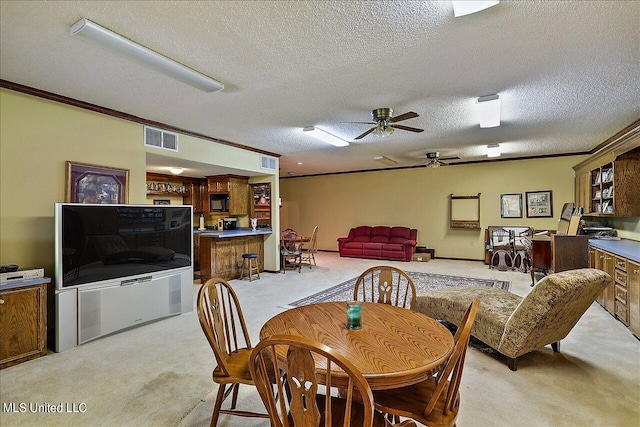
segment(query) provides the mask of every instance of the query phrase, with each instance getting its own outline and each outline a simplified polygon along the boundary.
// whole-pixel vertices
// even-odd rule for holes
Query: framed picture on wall
[[[553,217],[552,204],[552,191],[550,190],[543,191],[526,192],[526,202],[527,216],[528,218],[543,217]]]
[[[66,175],[65,202],[78,203],[113,204],[124,203],[128,203],[129,191],[129,170],[68,161],[66,163]]]
[[[154,199],[153,202],[154,205],[169,205],[171,204],[170,200],[166,199]]]
[[[522,218],[522,193],[516,194],[502,194],[500,197],[500,208],[501,218]]]

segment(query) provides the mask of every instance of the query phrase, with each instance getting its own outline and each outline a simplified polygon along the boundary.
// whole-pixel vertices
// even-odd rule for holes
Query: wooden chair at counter
[[[477,297],[469,306],[454,337],[454,349],[447,361],[435,376],[417,384],[405,387],[388,390],[381,390],[373,392],[376,409],[395,417],[408,417],[428,426],[454,426],[459,411],[460,397],[459,390],[466,353],[471,334],[471,330],[477,314],[480,301]]]
[[[241,307],[235,292],[225,280],[218,278],[211,278],[202,286],[197,296],[197,307],[199,320],[204,333],[215,355],[217,365],[213,372],[213,381],[219,385],[210,426],[215,427],[220,413],[251,417],[269,418],[269,414],[235,410],[239,384],[255,386],[249,367],[249,358],[252,348],[248,331],[245,322]],[[223,410],[220,406],[232,392],[231,408]]]
[[[353,299],[357,301],[383,303],[390,304],[395,306],[409,309],[413,309],[416,299],[416,290],[415,285],[411,278],[402,270],[391,266],[375,266],[364,271],[358,278],[354,287]]]
[[[313,265],[316,266],[315,253],[317,253],[317,239],[316,241],[317,236],[318,226],[315,226],[312,233],[310,241],[308,245],[301,248],[302,254],[301,263],[308,263],[310,270],[311,268],[311,263],[313,260]]]
[[[374,410],[374,404],[371,389],[366,380],[353,364],[335,350],[323,344],[304,337],[292,335],[275,335],[261,341],[251,353],[250,368],[257,388],[270,416],[271,426],[283,427],[298,426],[343,426],[384,427],[386,421],[381,413]],[[347,387],[338,389],[332,385],[332,375],[348,376],[349,380]],[[287,374],[276,379],[275,392],[269,377],[268,371],[281,372],[287,371]],[[316,360],[326,368],[326,373],[318,374],[316,370]],[[286,361],[278,358],[276,348],[283,348],[282,353],[286,354]],[[397,426],[415,427],[415,422],[408,420]],[[332,390],[341,392],[342,397],[336,397]],[[319,386],[325,386],[324,394],[319,393]]]

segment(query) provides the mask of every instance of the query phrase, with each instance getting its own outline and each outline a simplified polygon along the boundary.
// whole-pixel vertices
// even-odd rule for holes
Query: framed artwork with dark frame
[[[552,190],[546,190],[544,191],[526,192],[526,202],[527,216],[528,218],[545,217],[553,217],[552,200]]]
[[[66,163],[66,175],[65,202],[78,203],[113,204],[128,203],[129,193],[129,170],[68,161]]]
[[[500,194],[500,210],[501,218],[522,218],[522,196],[521,192],[516,194]]]

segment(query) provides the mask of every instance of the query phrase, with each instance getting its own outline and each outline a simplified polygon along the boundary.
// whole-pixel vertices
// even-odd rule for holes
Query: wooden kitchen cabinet
[[[249,190],[248,177],[237,176],[233,175],[225,175],[223,176],[210,176],[206,177],[207,181],[207,194],[205,200],[204,213],[212,212],[209,207],[211,196],[214,195],[227,194],[229,198],[228,212],[220,212],[232,215],[249,215]]]
[[[47,283],[37,284],[0,291],[0,369],[45,355],[47,351],[47,317],[46,312],[47,290]]]
[[[627,289],[629,321],[628,326],[631,331],[638,337],[640,337],[640,264],[628,260],[627,265],[627,270],[628,276]]]
[[[595,249],[595,268],[607,272],[613,279],[615,276],[615,263],[614,265],[615,256],[608,252],[599,249]],[[596,300],[602,306],[611,313],[615,315],[615,280],[607,286]]]
[[[575,173],[574,199],[576,206],[583,207],[585,215],[596,217],[640,217],[640,193],[638,189],[640,185],[640,133],[637,128],[625,131],[620,139],[614,139],[612,143],[584,161],[574,167]]]
[[[204,185],[205,181],[203,179],[195,178],[191,178],[188,185],[189,191],[184,198],[184,205],[193,205],[193,211],[194,215],[204,213],[203,197],[204,195]],[[195,222],[195,216],[194,219]]]

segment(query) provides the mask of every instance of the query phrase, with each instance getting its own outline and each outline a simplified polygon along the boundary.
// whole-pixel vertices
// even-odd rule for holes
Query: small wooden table
[[[367,380],[373,390],[397,388],[417,383],[428,378],[433,370],[445,362],[453,349],[454,342],[451,333],[437,321],[421,313],[385,304],[375,303],[363,303],[363,328],[359,330],[347,330],[346,325],[346,308],[343,302],[327,302],[302,306],[281,313],[268,320],[260,331],[260,339],[279,334],[288,334],[306,337],[320,342],[334,349],[354,363]],[[323,361],[316,361],[317,371],[322,372]],[[341,378],[331,378],[334,385],[341,385]],[[284,362],[285,354],[278,355]]]

